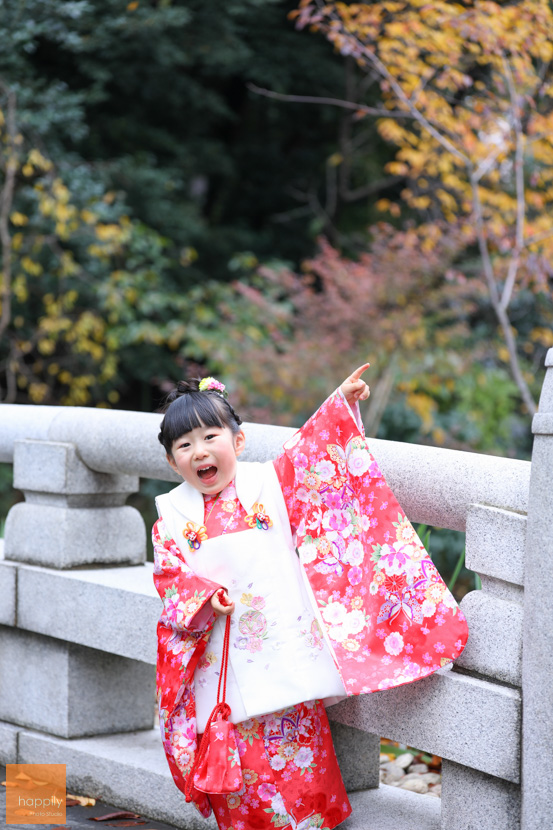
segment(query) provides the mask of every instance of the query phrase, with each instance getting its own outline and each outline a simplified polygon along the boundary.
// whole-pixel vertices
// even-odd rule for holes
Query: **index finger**
[[[370,367],[370,363],[366,363],[359,367],[351,374],[349,379],[354,381],[359,380],[362,374]]]

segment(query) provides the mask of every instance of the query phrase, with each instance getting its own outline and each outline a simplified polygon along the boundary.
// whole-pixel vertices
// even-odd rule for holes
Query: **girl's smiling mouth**
[[[209,483],[214,480],[217,474],[217,467],[211,465],[198,468],[197,473],[198,477],[205,483]]]

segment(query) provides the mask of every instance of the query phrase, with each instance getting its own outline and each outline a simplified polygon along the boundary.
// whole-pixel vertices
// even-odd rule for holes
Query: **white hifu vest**
[[[225,586],[235,606],[231,621],[230,650],[226,700],[232,709],[231,720],[235,723],[308,700],[346,696],[344,685],[335,664],[313,593],[295,550],[284,500],[273,463],[238,462],[235,482],[238,498],[249,514],[257,501],[274,524],[267,530],[254,528],[204,540],[198,550],[192,551],[182,533],[188,521],[204,525],[204,495],[185,482],[168,493],[155,498],[158,512],[181,551],[187,564],[197,575]],[[216,702],[225,621],[226,617],[217,617],[206,651],[195,672],[197,732],[201,734]]]

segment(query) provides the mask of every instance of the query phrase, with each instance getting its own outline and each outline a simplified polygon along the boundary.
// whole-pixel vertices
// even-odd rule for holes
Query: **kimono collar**
[[[258,462],[238,462],[235,479],[237,497],[248,514],[257,500],[262,489],[263,479],[261,472],[262,464]],[[181,515],[199,525],[203,525],[205,511],[203,494],[185,481],[168,493],[172,505]]]

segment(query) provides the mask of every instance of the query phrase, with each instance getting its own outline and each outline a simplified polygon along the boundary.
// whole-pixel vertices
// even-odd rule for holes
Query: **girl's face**
[[[245,437],[242,431],[234,435],[229,427],[208,427],[202,425],[181,436],[173,442],[171,453],[166,455],[170,465],[185,481],[204,494],[212,495],[221,492],[233,479],[236,472],[237,458],[245,447]]]

